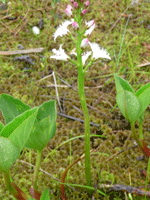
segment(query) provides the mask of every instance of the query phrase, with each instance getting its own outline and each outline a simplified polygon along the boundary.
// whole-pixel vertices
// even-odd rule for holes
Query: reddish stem
[[[17,199],[20,200],[28,200],[28,196],[18,187],[17,186],[14,182],[12,182],[12,186],[16,189],[18,193],[16,195],[12,195]]]
[[[40,200],[41,194],[41,193],[37,191],[32,187],[30,189],[30,194],[32,197],[33,198],[37,200]]]
[[[144,141],[140,139],[143,145],[142,149],[144,153],[145,153],[147,157],[150,157],[150,149],[149,149]]]
[[[141,170],[140,172],[143,176],[147,177],[147,173],[146,170]],[[150,180],[149,178],[149,182],[150,184]]]
[[[65,181],[65,179],[69,169],[79,161],[81,160],[81,157],[79,157],[79,158],[67,167],[64,172],[62,176],[61,182],[64,183]],[[67,200],[66,195],[65,197],[65,193],[64,184],[61,184],[61,199],[63,200]]]

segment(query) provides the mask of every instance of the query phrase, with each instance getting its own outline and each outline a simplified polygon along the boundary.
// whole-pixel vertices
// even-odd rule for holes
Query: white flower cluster
[[[81,48],[84,49],[89,45],[90,45],[92,51],[88,52],[82,54],[82,61],[83,65],[84,65],[88,57],[92,54],[92,60],[95,60],[101,58],[111,59],[107,51],[102,48],[96,43],[92,43],[86,38],[84,38],[81,43]],[[68,27],[71,23],[72,25],[72,27],[76,30],[79,28],[78,23],[74,21],[73,17],[70,21],[68,20],[67,20],[60,25],[57,29],[53,36],[54,38],[54,40],[55,42],[58,36],[62,36],[67,34],[71,32],[69,31]],[[52,50],[55,55],[54,55],[49,58],[53,58],[57,60],[62,60],[66,61],[70,59],[70,58],[65,52],[63,48],[62,50],[62,43],[59,48],[59,50],[54,49]],[[90,21],[85,23],[86,28],[89,28],[85,31],[84,36],[90,36],[95,27],[95,21],[93,20]],[[71,17],[72,15],[72,7],[69,5],[68,5],[66,10],[65,11],[67,15]],[[73,50],[71,54],[73,54],[77,56],[77,53]]]

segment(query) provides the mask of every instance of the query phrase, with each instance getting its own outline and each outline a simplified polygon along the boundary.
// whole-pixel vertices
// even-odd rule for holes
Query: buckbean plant
[[[133,137],[136,141],[138,145],[148,158],[149,158],[148,163],[146,181],[145,188],[146,188],[148,181],[149,183],[150,173],[150,149],[149,149],[144,141],[143,131],[143,127],[144,113],[150,103],[150,83],[148,83],[140,88],[137,92],[135,92],[131,85],[125,80],[115,74],[114,76],[115,80],[116,88],[117,91],[116,100],[119,108],[124,117],[127,119],[131,126],[131,129]],[[139,127],[139,133],[136,132],[135,125],[136,121],[138,121]]]
[[[54,41],[56,41],[57,37],[60,36],[68,35],[71,39],[73,42],[75,47],[70,54],[72,54],[68,56],[63,48],[63,44],[61,44],[58,50],[54,49],[52,50],[54,54],[49,58],[52,58],[58,60],[68,61],[75,65],[78,72],[78,91],[80,100],[84,115],[85,147],[85,173],[87,186],[91,186],[91,175],[90,152],[90,131],[89,114],[86,102],[86,99],[84,87],[84,79],[89,67],[97,60],[101,58],[111,59],[107,51],[100,47],[97,43],[93,43],[88,39],[95,27],[95,22],[92,18],[92,20],[87,22],[86,19],[86,15],[88,8],[90,4],[90,1],[79,0],[75,1],[74,0],[70,0],[71,5],[68,5],[66,9],[65,8],[65,12],[70,20],[67,20],[62,23],[57,29],[53,36],[54,37]],[[75,34],[71,33],[69,29],[70,26],[72,26]],[[71,55],[75,55],[76,56],[76,60],[72,59]],[[87,51],[86,49],[89,45],[91,49],[91,51]]]
[[[0,121],[0,170],[3,174],[6,186],[8,190],[16,199],[21,200],[28,200],[29,196],[20,189],[13,181],[10,174],[10,169],[17,159],[19,158],[20,154],[24,147],[29,149],[33,149],[37,152],[36,165],[34,171],[32,182],[32,186],[30,189],[30,193],[33,198],[43,200],[49,200],[49,191],[46,189],[42,196],[37,190],[38,173],[40,168],[42,151],[46,146],[49,141],[54,135],[56,131],[56,110],[55,101],[49,101],[44,103],[38,107],[32,108],[28,105],[24,103],[20,100],[13,97],[7,94],[0,94],[0,110],[1,110],[5,120],[5,125]]]
[[[48,101],[37,107],[32,108],[18,99],[16,99],[9,95],[5,94],[0,94],[0,110],[1,110],[5,120],[5,125],[0,121],[0,171],[3,173],[6,186],[9,191],[16,199],[27,200],[33,200],[33,198],[39,200],[49,200],[49,191],[46,189],[42,195],[37,190],[38,174],[41,162],[41,155],[43,150],[49,141],[54,135],[56,131],[56,110],[55,101]],[[102,48],[96,43],[92,43],[89,38],[95,27],[95,22],[92,18],[88,23],[85,18],[91,1],[77,0],[70,0],[70,3],[65,10],[65,12],[69,19],[64,21],[57,29],[53,36],[55,42],[58,37],[66,35],[73,41],[75,47],[68,55],[63,48],[63,44],[60,44],[59,49],[52,49],[53,55],[49,58],[53,59],[71,62],[76,67],[73,69],[78,71],[78,75],[77,79],[78,83],[78,91],[80,100],[84,115],[84,128],[85,150],[85,174],[87,186],[92,186],[91,177],[90,150],[90,125],[88,108],[87,107],[84,86],[84,78],[90,66],[97,60],[101,58],[111,60],[108,52]],[[150,156],[150,150],[143,141],[143,135],[142,128],[144,116],[144,112],[150,103],[150,83],[142,87],[136,92],[135,92],[128,82],[115,74],[114,76],[117,92],[116,100],[121,112],[130,123],[134,139],[135,139],[140,147],[149,158]],[[37,154],[36,164],[33,175],[32,186],[30,189],[31,198],[19,188],[17,186],[13,181],[10,174],[10,169],[17,159],[19,158],[20,154],[24,147],[36,150]],[[67,167],[62,177],[61,192],[62,196],[62,200],[65,200],[64,187],[64,181],[68,170],[82,158],[80,157]],[[135,127],[135,123],[138,119],[139,125],[139,134],[136,133]],[[73,33],[68,29],[71,25],[73,29]],[[150,158],[149,161],[149,165],[148,170],[150,167]]]

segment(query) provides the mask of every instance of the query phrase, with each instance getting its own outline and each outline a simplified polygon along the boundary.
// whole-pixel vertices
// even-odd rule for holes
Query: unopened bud
[[[68,9],[72,10],[72,6],[69,4],[68,6],[67,4],[67,9]]]
[[[87,10],[85,8],[83,11],[82,9],[81,16],[82,16],[86,14],[87,12]]]
[[[77,22],[73,22],[72,25],[73,28],[75,29],[79,29],[79,26]]]
[[[81,48],[86,48],[88,46],[89,42],[90,41],[86,38],[82,40],[81,44]]]
[[[78,10],[79,6],[77,2],[76,2],[73,3],[74,8],[77,8]]]
[[[84,7],[88,7],[90,5],[90,1],[86,1],[84,5],[86,6]]]
[[[72,15],[72,6],[70,5],[69,4],[65,10],[65,12],[70,18]]]

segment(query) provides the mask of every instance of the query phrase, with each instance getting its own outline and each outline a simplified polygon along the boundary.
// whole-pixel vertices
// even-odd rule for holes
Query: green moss
[[[91,156],[92,174],[94,186],[97,175],[97,169],[102,177],[101,182],[115,180],[115,183],[121,184],[130,185],[129,176],[129,168],[131,175],[131,181],[133,186],[145,185],[145,178],[141,177],[139,173],[139,169],[147,169],[147,159],[141,161],[137,161],[136,157],[142,155],[140,148],[125,151],[115,157],[115,153],[128,148],[134,145],[134,141],[129,127],[127,121],[123,119],[119,110],[117,107],[113,109],[116,103],[115,96],[116,91],[114,82],[112,78],[112,74],[117,72],[128,80],[133,86],[136,89],[150,80],[148,66],[138,68],[138,65],[149,59],[149,52],[148,45],[150,42],[148,24],[149,26],[149,5],[147,1],[142,1],[137,5],[128,8],[125,14],[120,17],[130,2],[121,0],[112,2],[102,1],[92,1],[89,14],[86,20],[96,19],[96,28],[90,38],[90,42],[96,42],[109,51],[112,58],[110,63],[100,60],[92,65],[85,77],[86,95],[87,103],[91,106],[89,109],[91,121],[100,124],[100,130],[96,127],[91,126],[91,134],[102,134],[107,138],[91,138],[91,147],[94,151],[98,146],[97,153]],[[28,104],[32,107],[40,104],[50,99],[57,99],[55,88],[47,86],[54,83],[52,77],[48,77],[42,81],[38,81],[49,74],[54,70],[61,75],[63,80],[67,82],[77,89],[77,69],[69,63],[64,63],[50,59],[51,51],[52,48],[58,48],[60,43],[64,44],[64,48],[69,51],[74,48],[71,40],[66,38],[58,38],[57,43],[54,43],[52,35],[59,23],[64,19],[58,18],[55,24],[51,23],[52,19],[51,8],[51,1],[32,2],[33,12],[29,12],[26,18],[26,23],[22,26],[23,18],[29,10],[31,1],[23,3],[23,1],[13,1],[12,8],[9,7],[9,13],[12,17],[17,15],[17,20],[12,23],[2,14],[0,14],[2,21],[0,33],[1,37],[1,45],[0,50],[17,50],[18,44],[22,44],[25,49],[40,47],[45,47],[45,52],[40,54],[30,54],[35,61],[35,65],[29,66],[22,62],[13,61],[14,56],[0,56],[1,69],[0,92],[10,94]],[[46,148],[50,152],[60,144],[70,138],[70,132],[72,129],[72,137],[83,135],[84,127],[82,123],[59,116],[57,118],[57,131],[55,137],[52,138]],[[60,179],[64,170],[68,165],[70,161],[70,142],[63,145],[50,156],[42,164],[42,169]],[[82,119],[82,115],[74,106],[81,109],[78,93],[71,88],[64,88],[58,87],[59,98],[65,114]],[[20,187],[24,187],[27,192],[31,184],[33,170],[27,165],[22,163],[15,163],[11,170],[12,175],[15,182]],[[46,175],[42,172],[39,177],[39,191],[43,191],[44,186],[50,187],[53,192],[52,199],[60,199],[60,184],[54,182],[50,176]],[[80,163],[73,166],[69,173],[69,178],[67,182],[85,185],[84,162],[84,158]],[[71,160],[73,161],[84,153],[84,139],[77,139],[71,142]],[[78,191],[74,191],[65,186],[68,199],[87,199],[87,193],[81,188],[77,188]],[[150,140],[149,133],[149,125],[150,113],[146,112],[143,128],[145,141],[149,144]],[[44,28],[39,36],[35,37],[32,32],[32,26],[37,25],[40,17],[44,17]],[[12,196],[6,191],[1,173],[0,175],[0,199],[12,200]],[[64,18],[64,10],[67,4],[67,0],[64,4],[58,4],[57,14]],[[128,16],[132,13],[133,14],[129,21],[123,43],[122,40]],[[105,197],[100,196],[98,193],[94,193],[95,199],[109,199],[109,194]],[[29,156],[26,152],[21,159],[29,163]],[[32,157],[31,164],[35,164],[36,153],[32,151]],[[25,73],[24,67],[32,68],[33,69]],[[58,85],[64,85],[57,76],[57,81]],[[47,156],[47,151],[43,151],[43,159]],[[47,56],[42,62],[40,56]],[[0,120],[4,122],[2,115],[0,112]],[[46,68],[41,69],[41,62]],[[138,200],[141,197],[133,197]],[[57,109],[59,112],[59,107],[57,103]],[[119,200],[120,197],[113,198]],[[95,162],[98,164],[96,169]],[[109,154],[108,158],[105,154]],[[108,160],[112,155],[112,159]],[[18,35],[14,36],[15,32]]]

